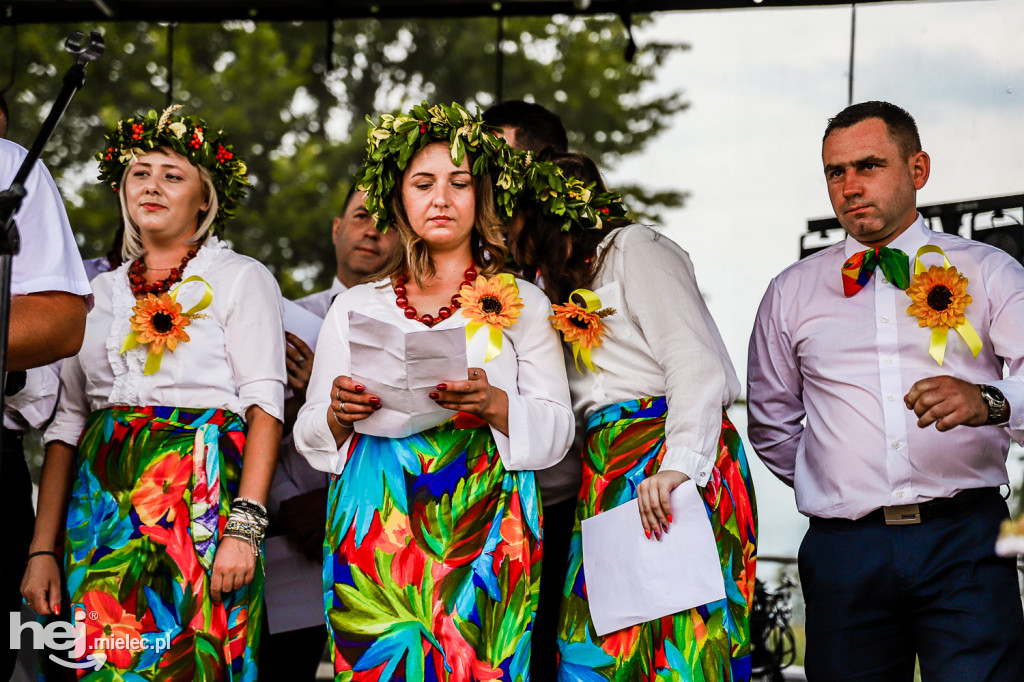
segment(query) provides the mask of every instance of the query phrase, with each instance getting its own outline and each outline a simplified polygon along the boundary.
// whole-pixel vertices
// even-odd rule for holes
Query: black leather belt
[[[919,503],[878,508],[864,516],[854,520],[849,519],[812,517],[809,523],[821,526],[832,526],[849,524],[864,525],[878,524],[893,525],[913,525],[976,506],[984,502],[1003,499],[997,487],[989,487],[964,490],[949,498],[939,498]]]

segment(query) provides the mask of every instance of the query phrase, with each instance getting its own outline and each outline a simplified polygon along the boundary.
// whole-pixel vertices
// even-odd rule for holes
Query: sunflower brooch
[[[941,365],[943,361],[949,329],[953,329],[963,338],[976,358],[981,349],[982,341],[966,318],[966,310],[973,300],[967,292],[968,279],[952,265],[939,246],[927,245],[919,249],[915,263],[915,276],[906,291],[912,302],[906,311],[918,319],[919,327],[932,327],[932,336],[928,353]],[[931,266],[926,269],[920,260],[924,253],[937,253],[943,256],[944,266]]]
[[[158,296],[152,293],[141,299],[133,306],[133,315],[130,320],[131,331],[125,339],[120,350],[121,355],[137,346],[148,346],[148,353],[143,374],[150,375],[159,371],[164,350],[174,351],[180,343],[189,342],[190,338],[185,329],[194,319],[205,317],[200,312],[212,303],[212,289],[208,283],[200,277],[192,275],[169,292]],[[186,312],[182,312],[182,306],[176,300],[181,287],[189,282],[202,282],[207,289],[200,301]]]
[[[601,308],[600,298],[592,291],[585,289],[577,289],[570,294],[569,299],[564,305],[552,305],[554,313],[549,319],[555,329],[562,334],[564,341],[572,345],[573,355],[577,371],[582,374],[579,364],[581,357],[585,366],[591,371],[595,371],[591,358],[591,350],[601,346],[607,330],[601,320],[617,311],[613,308]]]
[[[466,328],[467,345],[479,332],[489,335],[485,361],[489,361],[501,353],[502,345],[502,330],[517,323],[523,304],[513,275],[505,273],[489,278],[478,276],[474,284],[465,284],[461,289],[458,298],[463,315],[469,319]]]

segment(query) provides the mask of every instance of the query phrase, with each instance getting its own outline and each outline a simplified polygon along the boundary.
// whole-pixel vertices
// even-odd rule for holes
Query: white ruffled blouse
[[[478,334],[466,348],[469,367],[481,367],[486,371],[489,383],[505,391],[509,402],[507,436],[491,428],[504,467],[509,471],[543,469],[560,461],[571,444],[575,428],[560,341],[549,321],[551,306],[545,295],[535,285],[516,279],[524,306],[516,324],[504,329],[502,353],[485,364],[487,334]],[[349,311],[355,311],[410,332],[427,329],[421,322],[404,318],[404,311],[396,305],[394,289],[384,280],[355,286],[337,296],[325,320],[318,339],[312,374],[307,391],[307,401],[299,413],[293,432],[296,449],[318,470],[339,474],[345,466],[349,441],[337,447],[327,421],[332,385],[336,376],[351,376],[350,355],[348,340]],[[435,329],[463,328],[468,320],[460,311],[436,325]]]
[[[45,435],[45,442],[57,440],[76,446],[89,413],[115,405],[226,409],[244,418],[246,410],[254,404],[278,420],[283,420],[285,358],[280,289],[270,272],[256,260],[236,253],[215,237],[211,236],[186,267],[181,280],[197,275],[211,285],[213,300],[185,329],[191,340],[179,343],[173,352],[165,348],[159,371],[148,376],[143,373],[149,347],[138,345],[122,354],[119,350],[129,333],[135,300],[127,278],[128,263],[93,280],[95,306],[87,318],[85,337],[80,354],[65,361],[61,373],[62,392],[56,415]],[[176,300],[186,312],[202,298],[206,288],[201,281],[183,284]]]

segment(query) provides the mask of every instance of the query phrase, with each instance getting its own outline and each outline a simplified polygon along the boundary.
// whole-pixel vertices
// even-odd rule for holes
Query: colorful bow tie
[[[857,293],[867,284],[875,270],[876,266],[880,266],[885,277],[895,286],[904,291],[910,284],[909,259],[906,253],[898,249],[891,249],[887,247],[872,248],[855,254],[848,259],[842,267],[843,284],[845,296],[849,297]]]

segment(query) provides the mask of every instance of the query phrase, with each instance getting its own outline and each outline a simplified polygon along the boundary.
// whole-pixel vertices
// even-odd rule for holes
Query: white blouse
[[[504,329],[502,352],[485,364],[486,334],[478,334],[467,347],[468,366],[484,368],[490,383],[509,394],[508,436],[491,429],[503,464],[508,471],[541,469],[557,463],[571,444],[575,427],[560,342],[548,319],[551,312],[550,303],[540,290],[528,282],[516,280],[524,306],[516,324]],[[307,401],[300,411],[292,433],[296,447],[317,470],[340,473],[345,466],[348,441],[338,448],[326,419],[335,377],[351,375],[348,333],[349,311],[356,311],[410,332],[427,329],[421,322],[404,318],[404,311],[397,306],[393,289],[386,280],[356,286],[339,295],[332,305],[319,335],[312,374],[307,391]],[[435,329],[464,328],[468,318],[458,312],[436,325]],[[462,380],[466,377],[451,377],[451,380]]]
[[[602,406],[643,397],[667,397],[666,451],[661,468],[682,472],[701,486],[707,482],[716,459],[721,430],[722,411],[740,394],[740,384],[717,328],[700,294],[689,255],[670,239],[643,225],[631,225],[612,233],[599,245],[598,254],[611,247],[594,281],[594,292],[600,299],[602,308],[613,308],[616,312],[602,319],[607,331],[602,346],[592,350],[592,364],[600,371],[592,372],[580,362],[581,373],[575,369],[571,355],[567,355],[568,373],[576,416],[582,422]]]
[[[143,373],[149,347],[138,345],[123,354],[119,351],[129,331],[135,300],[127,278],[128,262],[114,271],[97,276],[93,282],[96,304],[87,317],[84,343],[78,355],[65,361],[61,373],[62,393],[54,421],[45,433],[45,442],[58,440],[75,446],[90,412],[115,405],[160,406],[226,409],[244,418],[248,407],[256,405],[278,420],[283,420],[283,397],[286,378],[281,294],[274,278],[260,262],[232,251],[215,237],[210,237],[186,267],[181,280],[197,275],[210,284],[213,300],[185,329],[191,340],[179,343],[173,352],[165,348],[159,371],[148,376]],[[206,293],[202,281],[183,284],[176,300],[186,312]]]

